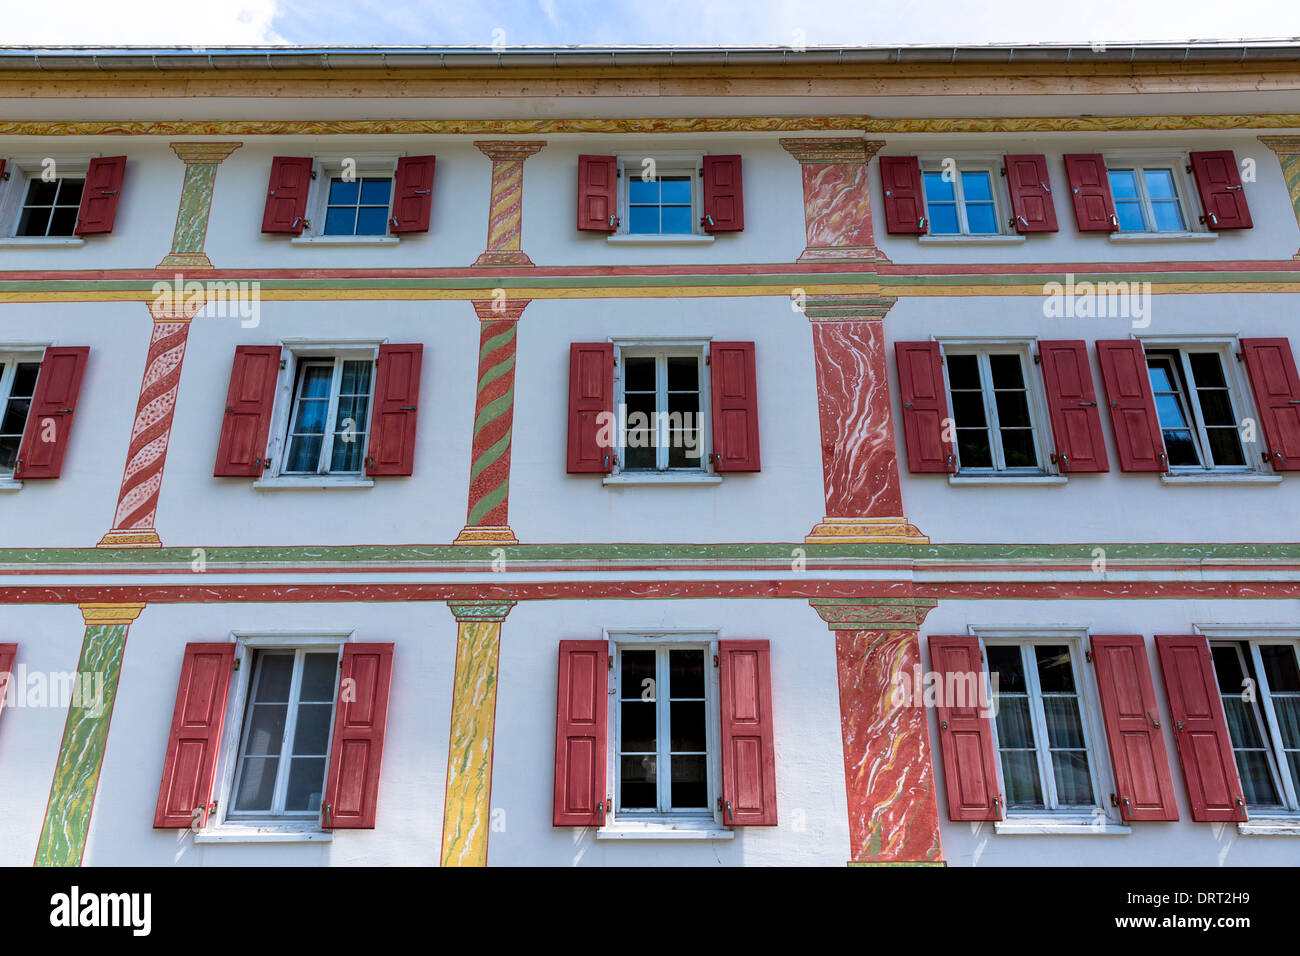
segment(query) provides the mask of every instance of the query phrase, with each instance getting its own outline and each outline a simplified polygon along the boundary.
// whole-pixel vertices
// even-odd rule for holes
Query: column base
[[[155,529],[130,530],[114,529],[106,533],[96,545],[101,548],[162,548],[161,540]]]
[[[476,545],[519,544],[513,532],[508,526],[465,526],[453,542],[454,545]]]
[[[535,266],[532,261],[523,251],[485,251],[473,263],[474,267],[491,266]]]
[[[828,517],[817,524],[805,538],[805,543],[893,543],[928,544],[930,539],[902,517]]]
[[[846,865],[850,867],[947,867],[947,862],[942,860],[910,861],[867,861],[849,860]]]
[[[834,246],[830,247],[807,247],[798,258],[797,262],[815,262],[826,261],[849,262],[891,262],[882,252],[874,246]]]
[[[201,253],[168,253],[156,268],[180,267],[204,269],[213,269],[214,267],[207,254]]]

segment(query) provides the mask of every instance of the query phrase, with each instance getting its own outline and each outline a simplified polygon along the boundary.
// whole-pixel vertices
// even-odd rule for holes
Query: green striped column
[[[1259,140],[1278,156],[1293,207],[1298,226],[1300,226],[1300,136],[1259,136]],[[1300,259],[1300,251],[1292,255],[1294,259]]]
[[[204,250],[205,240],[218,165],[243,143],[175,142],[170,147],[185,164],[185,173],[175,227],[171,252],[159,263],[159,267],[214,268]]]
[[[89,603],[80,605],[86,627],[78,667],[79,679],[96,694],[76,694],[71,701],[34,863],[38,866],[79,866],[83,856],[115,698],[129,626],[146,606],[142,603],[128,604]]]

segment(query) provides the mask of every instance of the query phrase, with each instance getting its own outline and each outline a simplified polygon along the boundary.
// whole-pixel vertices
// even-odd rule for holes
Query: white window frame
[[[301,235],[293,238],[293,244],[370,245],[398,244],[402,236],[390,233],[393,202],[395,198],[397,161],[406,152],[377,154],[324,154],[313,157],[312,173],[313,177],[309,192],[306,217],[308,224]],[[342,176],[344,162],[349,160],[355,163],[355,175],[357,180],[369,177],[390,179],[392,183],[385,233],[380,235],[325,235],[324,230],[331,179]]]
[[[84,181],[88,173],[90,161],[101,154],[88,155],[22,156],[10,157],[4,166],[8,182],[0,180],[0,244],[13,245],[84,245],[84,238],[74,234],[70,236],[19,236],[17,232],[31,179],[40,178],[47,157],[55,161],[56,179],[79,178]]]
[[[704,152],[685,150],[624,150],[615,154],[617,170],[617,203],[619,223],[616,231],[607,237],[607,241],[615,242],[672,244],[712,242],[715,236],[705,233],[699,221],[703,213],[702,198],[703,187],[702,172]],[[691,232],[679,234],[630,233],[630,178],[642,176],[643,162],[647,159],[654,160],[656,177],[667,175],[689,175],[691,185]]]
[[[319,814],[275,818],[267,817],[231,816],[230,810],[245,731],[246,714],[253,673],[253,664],[257,650],[278,650],[337,651],[341,660],[343,647],[353,639],[355,630],[314,629],[310,630],[279,628],[262,630],[234,630],[229,636],[235,644],[235,667],[227,697],[227,709],[216,771],[216,811],[209,816],[207,826],[195,834],[195,843],[332,842],[333,831],[321,828]],[[337,712],[337,695],[328,739],[333,740],[333,720]],[[326,757],[325,781],[329,774],[329,756]]]
[[[1180,210],[1185,226],[1183,230],[1160,231],[1150,228],[1155,221],[1144,175],[1135,175],[1146,229],[1139,231],[1130,230],[1113,233],[1111,238],[1140,237],[1170,238],[1195,235],[1204,238],[1209,230],[1200,220],[1199,202],[1192,198],[1200,195],[1187,168],[1190,163],[1190,155],[1186,152],[1174,153],[1124,150],[1104,151],[1103,162],[1107,175],[1107,187],[1110,188],[1109,177],[1111,170],[1141,170],[1147,168],[1167,169],[1171,171]],[[1118,211],[1116,207],[1116,221],[1118,224]]]
[[[1005,187],[1005,177],[1001,173],[1003,158],[977,155],[951,156],[926,155],[918,158],[921,172],[921,184],[927,227],[927,237],[949,240],[964,239],[977,240],[1008,236],[1011,232],[1008,225],[1010,214],[1010,200]],[[953,184],[959,228],[958,233],[936,233],[932,232],[933,218],[930,213],[930,198],[925,187],[925,174],[944,171],[944,162],[948,158],[956,161],[956,174]],[[996,231],[991,233],[972,233],[969,228],[961,176],[961,172],[981,172],[989,174],[995,217]]]
[[[608,721],[610,732],[607,761],[608,796],[612,797],[604,826],[597,831],[597,839],[731,839],[735,832],[726,828],[717,805],[721,794],[721,758],[720,669],[717,665],[719,632],[716,628],[605,628],[602,635],[608,643],[610,674]],[[708,758],[707,810],[697,812],[631,811],[620,812],[621,786],[619,755],[621,748],[620,670],[619,649],[700,649],[705,655],[705,705]],[[663,714],[659,714],[658,739],[663,742],[667,721]],[[664,776],[656,774],[663,793]]]
[[[43,360],[45,346],[24,346],[0,344],[0,362],[4,369],[0,373],[0,418],[5,413],[16,374],[16,365],[26,363],[35,363],[40,364]],[[22,482],[14,479],[14,470],[0,470],[0,490],[8,490],[12,488],[21,488]],[[30,407],[28,417],[24,422],[24,433],[31,413]],[[39,387],[39,371],[36,383]]]

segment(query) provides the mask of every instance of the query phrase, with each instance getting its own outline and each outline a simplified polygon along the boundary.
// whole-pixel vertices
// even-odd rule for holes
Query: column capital
[[[1258,136],[1258,140],[1278,155],[1300,155],[1300,136]]]
[[[547,145],[547,141],[520,141],[493,140],[489,141],[474,141],[474,146],[495,162],[500,161],[522,161],[539,151]]]
[[[186,164],[218,164],[243,145],[242,142],[174,142],[169,145],[177,156]]]
[[[147,303],[149,311],[154,322],[190,322],[197,313],[203,309],[206,303],[205,297],[201,294],[188,300],[178,300],[168,296],[160,296]]]
[[[884,141],[863,139],[858,137],[811,137],[807,138],[782,138],[778,141],[799,163],[843,163],[860,164],[869,162],[879,149],[885,145]]]
[[[896,297],[872,295],[814,294],[805,296],[802,312],[812,322],[825,322],[867,320],[880,321],[897,301]]]
[[[518,321],[527,305],[531,302],[531,299],[486,299],[484,300],[471,300],[476,314],[480,321],[487,322]]]
[[[508,601],[448,601],[447,604],[457,622],[464,623],[503,622],[517,602]]]
[[[938,604],[937,599],[920,597],[898,598],[810,598],[809,603],[832,631],[847,630],[898,630],[917,631],[930,610]]]
[[[146,603],[121,603],[92,602],[78,604],[86,626],[109,625],[128,625],[134,621],[146,606]]]

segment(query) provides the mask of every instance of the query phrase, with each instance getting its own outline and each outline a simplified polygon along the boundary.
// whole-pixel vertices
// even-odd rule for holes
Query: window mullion
[[[341,381],[344,362],[342,358],[336,357],[333,365],[330,392],[324,426],[324,435],[322,443],[321,454],[317,470],[317,474],[329,474],[332,459],[332,450],[335,430],[337,425],[336,420],[340,397]]]
[[[1202,466],[1207,470],[1211,470],[1215,467],[1210,448],[1208,432],[1205,426],[1201,408],[1199,390],[1191,367],[1189,352],[1179,349],[1177,355],[1186,385],[1187,395],[1187,403],[1192,422],[1195,428],[1201,452]]]
[[[1272,696],[1257,643],[1251,642],[1249,646],[1257,688],[1256,700],[1261,704],[1265,725],[1267,750],[1270,756],[1270,769],[1277,783],[1279,795],[1289,810],[1300,809],[1297,805],[1297,796],[1288,765]]]
[[[1003,472],[1006,468],[1000,432],[1000,421],[997,414],[996,393],[992,376],[990,357],[988,353],[981,353],[977,356],[986,415],[986,422],[989,432],[990,447],[994,469]]]
[[[668,684],[668,650],[659,646],[656,650],[656,672],[655,697],[657,742],[656,747],[656,770],[657,808],[659,812],[668,812],[672,809],[670,779],[671,768],[669,722],[668,716],[667,695],[670,691]]]
[[[955,203],[955,209],[958,219],[959,230],[962,235],[970,235],[969,223],[966,213],[965,199],[960,169],[954,171],[953,192]]]
[[[302,672],[305,661],[303,649],[299,649],[294,652],[294,663],[291,675],[289,699],[272,804],[272,812],[278,816],[284,813],[288,782],[291,765],[292,743],[296,728],[297,710]]]
[[[1021,648],[1023,669],[1025,673],[1031,716],[1035,739],[1035,747],[1045,805],[1048,810],[1056,810],[1059,806],[1051,760],[1050,744],[1037,668],[1037,662],[1033,644],[1023,644]]]
[[[656,353],[655,363],[656,373],[656,394],[654,430],[656,445],[656,469],[661,472],[667,469],[669,458],[668,454],[665,416],[661,413],[666,412],[668,406],[667,385],[667,353]]]
[[[1156,231],[1157,222],[1145,179],[1145,170],[1141,163],[1134,163],[1134,177],[1140,200],[1146,228],[1146,232]]]

